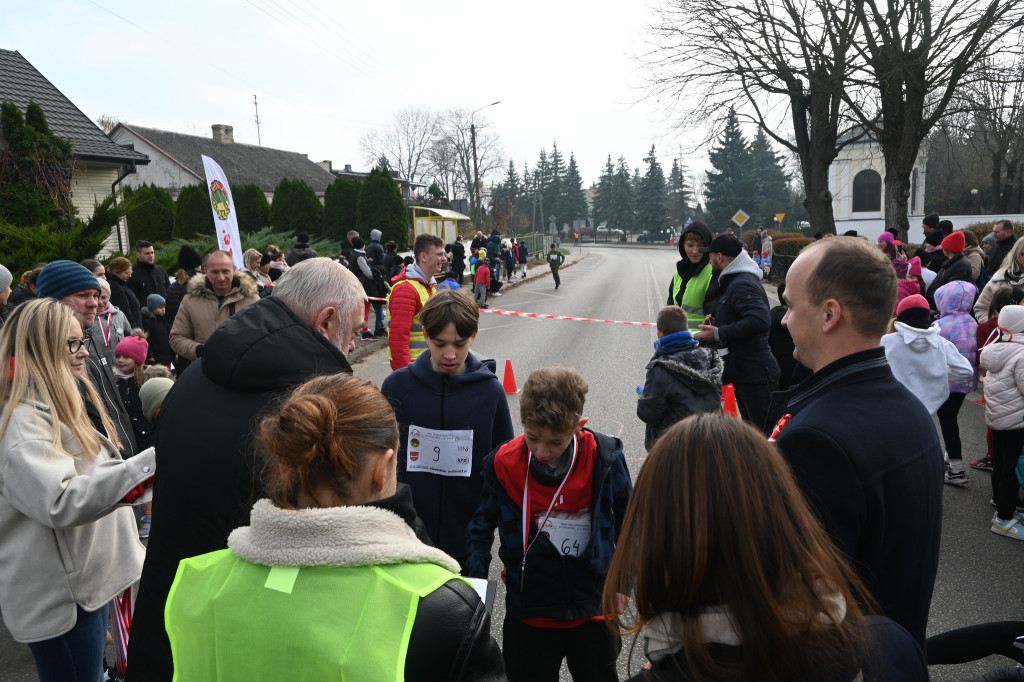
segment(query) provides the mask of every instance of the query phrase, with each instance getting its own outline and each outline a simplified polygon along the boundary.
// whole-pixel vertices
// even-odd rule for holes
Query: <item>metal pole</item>
[[[471,120],[471,139],[473,159],[474,179],[474,189],[476,217],[478,230],[482,229],[482,221],[480,207],[479,181],[478,174],[477,154],[475,136],[475,125]]]

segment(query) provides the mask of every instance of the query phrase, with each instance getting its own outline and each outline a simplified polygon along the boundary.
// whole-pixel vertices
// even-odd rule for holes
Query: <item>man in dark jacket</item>
[[[996,240],[996,246],[989,252],[986,268],[989,274],[993,275],[1003,263],[1007,255],[1009,254],[1016,242],[1014,234],[1012,221],[1008,220],[999,220],[994,223],[992,233]]]
[[[132,290],[141,305],[145,305],[150,294],[156,294],[165,298],[170,282],[168,275],[163,267],[155,264],[155,250],[153,244],[147,241],[140,240],[135,245],[136,261],[132,274],[127,283],[128,287]]]
[[[370,232],[370,241],[365,248],[366,256],[371,266],[383,266],[385,250],[381,243],[382,232],[378,229],[372,229]]]
[[[308,234],[304,232],[300,232],[297,236],[297,242],[286,256],[286,262],[289,267],[296,265],[298,263],[308,259],[318,257],[318,253],[310,246],[310,238]]]
[[[768,424],[775,426],[772,437],[790,464],[798,482],[825,527],[879,603],[882,613],[903,626],[923,647],[933,586],[938,566],[944,462],[935,427],[923,403],[894,378],[880,343],[896,301],[897,278],[889,260],[878,250],[860,239],[835,238],[816,242],[803,250],[788,272],[785,298],[790,308],[783,321],[793,336],[797,359],[815,373],[795,388],[773,395]]]
[[[363,287],[344,266],[324,258],[304,261],[287,272],[277,283],[273,296],[262,299],[226,320],[206,342],[202,360],[189,365],[165,400],[155,435],[162,470],[159,489],[154,491],[152,527],[129,647],[130,679],[149,682],[172,679],[171,651],[163,623],[164,605],[180,559],[225,548],[230,531],[248,523],[250,507],[263,494],[253,441],[261,414],[293,388],[316,375],[352,371],[345,357],[363,320]]]
[[[463,277],[465,269],[465,248],[460,238],[457,238],[445,246],[445,250],[450,266],[450,270],[454,273],[456,281],[461,285],[463,282]]]
[[[740,414],[758,429],[764,428],[766,414],[771,397],[778,384],[780,370],[768,344],[770,322],[768,298],[761,281],[763,273],[744,250],[739,240],[733,235],[722,235],[712,241],[709,249],[712,267],[718,275],[720,295],[714,317],[709,316],[693,339],[717,343],[724,360],[723,383],[733,383]]]

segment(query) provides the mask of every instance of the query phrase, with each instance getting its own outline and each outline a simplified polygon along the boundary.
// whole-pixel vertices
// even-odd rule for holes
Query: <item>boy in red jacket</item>
[[[476,302],[480,308],[489,308],[486,302],[488,289],[490,285],[491,274],[486,259],[481,259],[477,265],[473,281],[473,289]]]

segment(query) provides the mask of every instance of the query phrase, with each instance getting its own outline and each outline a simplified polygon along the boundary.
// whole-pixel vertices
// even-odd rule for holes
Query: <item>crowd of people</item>
[[[716,235],[701,221],[687,226],[637,406],[648,454],[633,487],[621,439],[587,428],[587,379],[572,367],[545,367],[531,372],[518,399],[519,435],[493,362],[471,353],[492,283],[526,275],[525,244],[479,233],[470,248],[420,234],[407,260],[377,231],[349,234],[340,258],[319,257],[305,233],[287,254],[273,245],[243,253],[241,270],[230,253],[182,247],[173,278],[155,263],[153,244],[138,242],[134,260],[40,263],[11,292],[12,274],[0,265],[0,383],[0,555],[0,610],[15,640],[29,644],[41,680],[100,681],[110,602],[137,586],[127,657],[128,680],[410,679],[555,681],[564,662],[575,680],[616,680],[623,635],[642,634],[647,665],[631,680],[925,680],[933,649],[924,636],[939,559],[942,487],[966,483],[956,416],[982,371],[991,443],[994,533],[1024,540],[1014,467],[1024,444],[1024,246],[999,233],[976,271],[965,253],[970,239],[928,216],[926,246],[911,259],[892,234],[874,246],[857,237],[822,238],[804,249],[787,271],[782,313],[771,308],[762,280],[771,267],[771,236],[764,231],[751,251],[732,234]],[[378,389],[353,375],[347,357],[359,336],[388,338],[391,373]],[[495,535],[506,597],[500,647],[492,635],[487,590],[475,588],[490,576]],[[732,384],[742,420],[722,414],[722,385]],[[557,289],[564,256],[554,243],[545,257]],[[1024,634],[1018,623],[986,636],[1002,652],[1009,632]],[[941,649],[946,659],[963,639],[947,634]],[[468,263],[476,297],[460,290]]]

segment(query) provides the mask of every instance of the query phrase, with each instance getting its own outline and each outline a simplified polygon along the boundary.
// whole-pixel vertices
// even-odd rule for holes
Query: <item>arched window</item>
[[[860,172],[853,178],[852,199],[852,212],[876,212],[881,210],[881,194],[882,184],[881,177],[878,172],[869,169]]]

